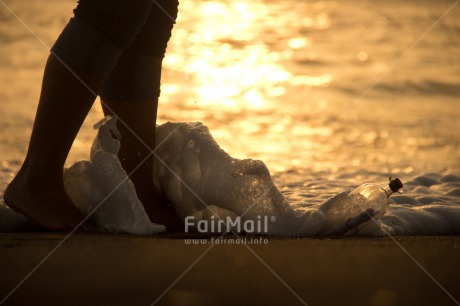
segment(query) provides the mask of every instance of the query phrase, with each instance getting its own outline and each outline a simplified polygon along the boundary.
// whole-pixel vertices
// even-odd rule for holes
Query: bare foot
[[[44,186],[40,184],[33,185],[29,183],[25,183],[19,173],[8,186],[4,193],[4,200],[6,205],[13,209],[22,213],[37,223],[45,229],[54,231],[65,230],[70,230],[76,227],[85,218],[82,214],[70,200],[64,190],[63,183]],[[90,230],[90,226],[83,224],[80,229],[86,231]]]
[[[149,197],[149,199],[139,197],[151,222],[158,224],[166,225],[166,232],[184,232],[184,224],[177,215],[173,208],[166,206],[166,203],[162,203],[157,199]]]
[[[166,199],[162,199],[155,195],[153,191],[153,185],[150,190],[141,190],[140,188],[136,188],[139,200],[141,201],[147,214],[149,217],[150,221],[157,224],[161,224],[166,226],[166,232],[184,232],[184,225],[180,218],[177,215],[175,211],[169,204]]]

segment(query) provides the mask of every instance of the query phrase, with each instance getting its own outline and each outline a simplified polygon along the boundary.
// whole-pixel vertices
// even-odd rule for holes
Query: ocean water
[[[265,162],[277,187],[292,205],[305,209],[322,203],[332,196],[367,182],[384,183],[390,175],[400,177],[406,184],[404,196],[395,197],[396,204],[389,208],[388,221],[394,222],[395,234],[440,234],[453,232],[451,215],[456,215],[460,199],[460,156],[459,152],[460,110],[460,6],[453,6],[455,1],[272,1],[196,1],[186,0],[181,2],[179,16],[164,64],[158,123],[201,121],[207,126],[218,144],[233,157],[259,159]],[[38,98],[43,67],[50,47],[71,15],[75,3],[59,0],[27,2],[11,0],[0,6],[0,103],[2,111],[0,123],[0,194],[16,172],[25,154]],[[95,133],[92,126],[103,117],[100,106],[96,103],[80,132],[68,160],[68,167],[78,160],[87,159]],[[424,231],[422,225],[401,227],[402,220],[418,218],[420,224],[432,224],[431,231]],[[396,220],[393,215],[407,217]],[[22,24],[11,12],[21,19]]]

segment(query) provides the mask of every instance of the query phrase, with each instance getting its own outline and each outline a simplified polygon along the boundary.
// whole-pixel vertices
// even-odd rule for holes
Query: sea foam
[[[244,221],[260,221],[262,217],[269,217],[270,222],[260,234],[275,236],[312,236],[324,234],[328,218],[326,206],[339,205],[347,193],[343,191],[321,204],[308,205],[290,204],[274,184],[267,168],[263,162],[249,159],[235,159],[220,148],[211,135],[207,127],[200,123],[169,122],[157,127],[155,158],[153,174],[155,191],[167,198],[181,219],[189,217],[206,222],[213,222],[217,219],[240,218]],[[98,133],[91,149],[90,160],[77,162],[64,171],[64,182],[67,193],[80,210],[101,230],[112,233],[153,234],[165,231],[165,227],[151,222],[136,194],[134,186],[116,157],[121,143],[112,135],[118,135],[115,118],[107,117],[97,124]],[[447,235],[460,234],[460,177],[453,174],[440,175],[435,173],[419,176],[406,182],[405,189],[412,190],[408,194],[392,196],[392,203],[384,216],[378,220],[371,220],[359,232],[349,231],[347,235],[379,236],[384,235]],[[27,226],[28,219],[0,204],[0,231],[17,231]]]

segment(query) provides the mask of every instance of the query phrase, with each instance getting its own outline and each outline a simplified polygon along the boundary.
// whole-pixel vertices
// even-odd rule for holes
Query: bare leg
[[[76,16],[70,20],[53,47],[53,54],[49,57],[45,70],[40,99],[27,155],[23,165],[17,175],[6,189],[4,198],[7,205],[22,212],[47,229],[58,230],[75,226],[83,217],[67,196],[64,190],[62,177],[64,164],[71,146],[104,81],[108,77],[121,55],[132,43],[145,23],[152,5],[152,0],[120,1],[102,1],[80,0],[74,12]],[[63,62],[67,63],[77,75],[64,66]]]
[[[102,84],[102,80],[78,71],[79,80],[63,65],[55,55],[51,54],[48,59],[45,69],[39,103],[27,154],[24,162],[19,172],[7,188],[4,194],[5,203],[12,208],[24,213],[46,229],[55,230],[69,229],[77,225],[83,218],[82,214],[73,204],[65,193],[62,176],[64,164],[72,144],[83,122],[95,99],[93,92],[98,92]],[[85,83],[91,90],[85,87],[81,81]]]
[[[152,222],[166,225],[168,231],[183,231],[183,224],[173,209],[165,199],[161,199],[154,193],[153,180],[153,151],[155,147],[155,135],[158,100],[160,93],[160,85],[162,62],[177,13],[178,0],[157,0],[155,5],[151,7],[147,20],[131,45],[124,52],[108,79],[101,92],[101,98],[103,102],[103,108],[106,115],[114,113],[119,117],[118,126],[122,137],[119,155],[122,166],[128,174],[132,173],[130,177],[136,188],[136,192]]]
[[[118,127],[121,134],[121,148],[118,156],[123,167],[130,177],[136,188],[136,192],[146,211],[151,221],[157,223],[166,225],[168,231],[177,231],[182,229],[183,225],[172,207],[166,202],[160,199],[155,195],[153,185],[153,156],[152,152],[155,147],[155,128],[157,108],[157,99],[146,101],[104,101],[105,106],[103,108],[106,115],[112,114],[107,105],[124,123],[118,122]]]

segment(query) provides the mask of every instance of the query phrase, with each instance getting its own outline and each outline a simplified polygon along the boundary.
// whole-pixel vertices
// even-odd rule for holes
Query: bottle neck
[[[381,189],[383,189],[389,198],[394,192],[391,189],[389,185],[390,184],[386,184],[382,186],[381,185]]]

